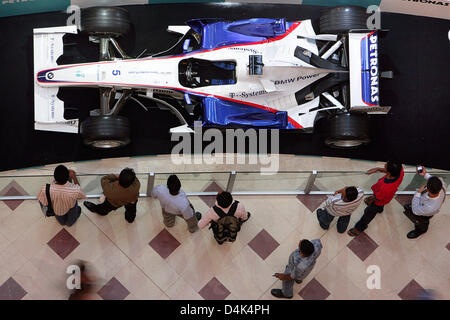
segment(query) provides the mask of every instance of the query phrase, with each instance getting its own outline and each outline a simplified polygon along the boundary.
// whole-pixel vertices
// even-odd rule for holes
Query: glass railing
[[[342,187],[354,185],[363,189],[367,195],[372,193],[370,188],[382,175],[378,173],[371,175],[367,175],[362,171],[283,171],[268,175],[262,175],[258,172],[192,172],[170,173],[136,173],[141,184],[140,193],[142,197],[149,196],[154,186],[161,184],[165,185],[169,174],[176,174],[182,182],[182,188],[189,196],[206,195],[214,195],[220,190],[225,190],[237,195],[244,195],[259,194],[263,195],[278,194],[331,194]],[[35,199],[44,184],[51,183],[54,178],[50,175],[18,175],[16,176],[0,176],[0,200],[14,200]],[[100,197],[102,192],[101,179],[105,174],[77,174],[81,186],[88,198]],[[424,178],[412,171],[406,172],[402,183],[397,194],[412,194],[426,182]],[[450,172],[433,170],[429,173],[443,178],[449,195]]]

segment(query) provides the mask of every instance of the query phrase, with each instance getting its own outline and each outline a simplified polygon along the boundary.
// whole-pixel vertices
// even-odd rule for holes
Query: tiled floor
[[[133,224],[128,224],[123,217],[123,208],[105,217],[97,217],[84,209],[80,220],[70,228],[60,227],[54,218],[44,218],[36,202],[27,200],[12,209],[7,203],[2,204],[2,211],[10,211],[1,218],[0,241],[0,299],[66,299],[70,293],[65,287],[67,277],[66,268],[78,259],[88,260],[95,269],[99,278],[97,295],[104,299],[271,299],[270,289],[282,285],[271,274],[283,271],[289,254],[302,238],[321,238],[324,249],[312,273],[300,284],[295,284],[295,299],[415,299],[422,289],[433,289],[439,299],[450,299],[449,276],[450,240],[448,236],[450,213],[448,204],[432,221],[429,232],[417,240],[408,240],[405,235],[412,226],[401,213],[400,203],[393,202],[385,212],[377,217],[366,231],[356,238],[337,233],[334,225],[326,232],[317,225],[315,214],[303,204],[307,197],[300,202],[295,196],[242,196],[238,198],[252,213],[251,219],[244,224],[236,242],[217,246],[209,229],[190,234],[184,221],[177,219],[175,227],[167,229],[163,227],[159,204],[150,198],[140,199],[138,207],[141,212]],[[366,285],[368,276],[367,267],[371,265],[379,265],[381,272],[381,289],[369,290]],[[191,200],[197,209],[204,212],[208,207],[204,200],[193,196]],[[352,218],[351,226],[362,213],[362,206]],[[391,229],[385,230],[392,223]],[[390,218],[386,215],[397,215]]]
[[[450,299],[450,199],[446,200],[440,213],[431,220],[429,232],[415,240],[406,239],[406,233],[412,229],[412,224],[402,213],[402,206],[411,196],[398,196],[375,218],[366,231],[356,238],[337,233],[335,219],[327,232],[319,227],[315,212],[327,197],[319,195],[285,196],[235,196],[252,214],[251,219],[243,225],[236,241],[218,246],[209,229],[189,233],[185,222],[178,218],[174,227],[164,228],[159,203],[151,198],[141,198],[138,203],[137,219],[131,224],[125,221],[123,207],[103,218],[82,208],[81,218],[71,227],[61,227],[54,218],[45,218],[35,200],[20,200],[0,201],[0,299],[67,299],[70,293],[66,286],[68,266],[81,259],[89,263],[91,271],[96,275],[95,296],[100,299],[273,299],[269,291],[282,285],[272,274],[283,271],[289,255],[298,245],[298,240],[320,238],[324,248],[311,274],[300,284],[294,284],[294,299],[414,299],[423,294],[423,289],[433,290],[435,299]],[[12,180],[0,179],[0,195],[34,194],[37,187],[28,185],[25,177]],[[205,191],[219,191],[227,185],[221,179],[216,180],[212,174],[200,187]],[[341,182],[337,174],[326,179],[318,177],[313,190],[335,187]],[[215,197],[189,197],[197,211],[205,212]],[[381,289],[369,289],[367,285],[373,266],[379,266]],[[365,209],[363,203],[352,216],[349,228],[353,226]],[[122,166],[110,161],[101,160],[113,172]],[[92,192],[98,189],[97,179],[91,179],[87,186]],[[361,170],[372,165],[365,164],[353,170]],[[405,185],[415,184],[412,177]],[[354,177],[355,183],[365,176]],[[334,167],[341,166],[338,158]],[[332,160],[326,160],[328,166]]]

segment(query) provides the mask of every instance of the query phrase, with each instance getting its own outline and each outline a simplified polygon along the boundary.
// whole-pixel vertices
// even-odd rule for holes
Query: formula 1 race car
[[[180,121],[180,126],[172,128],[170,132],[192,132],[193,121],[201,121],[203,127],[236,128],[299,129],[311,133],[319,119],[324,119],[322,127],[326,145],[341,148],[351,148],[369,143],[369,113],[387,113],[390,107],[380,107],[378,56],[378,41],[380,30],[368,30],[366,8],[350,6],[327,9],[320,17],[320,33],[316,34],[311,20],[288,22],[283,19],[258,18],[235,21],[220,19],[196,19],[187,21],[186,26],[169,26],[168,30],[180,34],[179,41],[166,51],[140,58],[129,57],[119,45],[117,39],[127,34],[131,25],[128,11],[119,7],[93,7],[81,10],[81,31],[89,34],[89,39],[99,45],[100,57],[98,62],[80,64],[58,65],[57,60],[63,53],[63,35],[79,33],[76,26],[57,27],[34,29],[35,129],[41,130],[80,133],[85,144],[95,148],[114,148],[126,145],[130,142],[130,127],[128,119],[118,114],[130,98],[142,104],[141,99],[151,99],[160,107],[170,110]],[[98,87],[100,91],[100,108],[92,110],[89,117],[79,124],[78,119],[64,119],[64,102],[57,98],[59,87]]]

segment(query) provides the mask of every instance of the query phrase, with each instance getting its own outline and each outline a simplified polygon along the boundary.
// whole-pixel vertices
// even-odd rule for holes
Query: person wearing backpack
[[[202,229],[211,223],[210,227],[213,231],[214,237],[219,245],[223,244],[225,241],[234,242],[242,224],[250,218],[250,214],[246,211],[244,206],[238,201],[233,201],[232,195],[228,192],[219,192],[216,198],[216,203],[202,218],[198,223],[198,227]]]

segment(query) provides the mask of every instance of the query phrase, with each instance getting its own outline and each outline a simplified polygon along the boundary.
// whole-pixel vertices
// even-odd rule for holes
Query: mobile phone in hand
[[[418,165],[417,167],[417,171],[418,173],[422,173],[423,171],[423,166]]]

